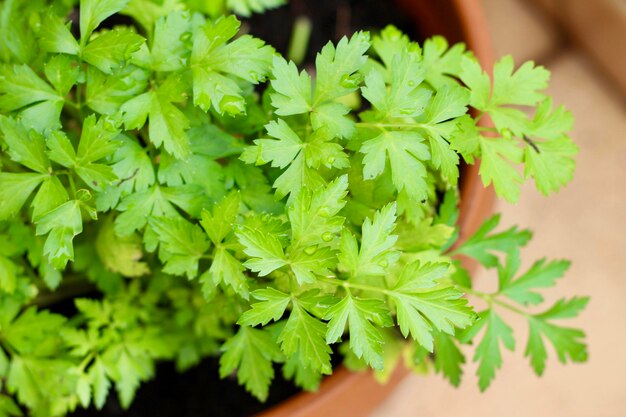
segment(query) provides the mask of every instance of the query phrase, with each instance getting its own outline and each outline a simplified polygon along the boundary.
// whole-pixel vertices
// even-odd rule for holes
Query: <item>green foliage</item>
[[[539,376],[543,373],[547,356],[544,339],[550,341],[561,362],[584,362],[587,358],[587,347],[584,341],[584,333],[580,330],[556,325],[553,320],[576,317],[590,300],[586,297],[575,297],[558,301],[546,311],[537,313],[528,310],[527,306],[538,305],[544,301],[538,290],[554,286],[557,279],[561,278],[570,266],[568,261],[556,261],[548,262],[544,259],[537,261],[525,272],[516,278],[520,267],[519,249],[529,241],[530,232],[514,228],[498,233],[491,233],[500,220],[496,215],[482,226],[480,230],[459,247],[454,252],[471,256],[487,267],[497,270],[498,280],[498,288],[496,292],[487,294],[471,288],[471,284],[463,289],[468,293],[483,299],[487,302],[488,309],[479,313],[480,319],[458,335],[459,342],[466,343],[478,339],[478,334],[485,328],[483,336],[475,351],[474,360],[479,362],[477,373],[481,390],[485,390],[494,379],[496,370],[502,366],[501,345],[512,351],[516,345],[512,329],[496,310],[502,310],[523,316],[528,322],[529,332],[525,355],[530,358],[532,368]],[[444,373],[453,382],[456,374],[443,369]],[[520,305],[519,307],[508,302],[504,297]]]
[[[567,135],[572,116],[544,95],[549,72],[528,62],[516,70],[508,57],[495,64],[493,82],[463,45],[450,46],[439,36],[419,45],[391,26],[374,35],[363,31],[326,45],[316,57],[314,76],[283,57],[263,41],[240,31],[240,23],[228,10],[244,16],[282,5],[283,0],[99,0],[22,2],[9,0],[0,3],[0,371],[4,389],[0,397],[0,416],[61,416],[81,406],[102,409],[114,389],[123,407],[129,407],[140,384],[154,376],[156,361],[171,360],[183,371],[209,356],[220,356],[220,377],[235,377],[253,396],[265,401],[278,363],[284,376],[306,390],[314,390],[331,369],[333,346],[343,353],[351,369],[372,367],[383,381],[403,357],[414,359],[410,366],[432,367],[458,386],[466,356],[464,344],[475,340],[480,387],[487,388],[502,363],[501,346],[513,349],[516,341],[502,309],[524,315],[530,327],[525,353],[538,375],[544,371],[549,343],[561,361],[583,362],[587,355],[582,331],[559,324],[558,320],[577,316],[588,300],[575,296],[534,312],[544,300],[539,290],[553,286],[569,267],[569,262],[540,260],[523,271],[519,251],[532,235],[516,228],[494,233],[500,217],[491,218],[470,238],[457,243],[459,163],[481,161],[481,178],[507,200],[517,200],[524,177],[533,179],[541,193],[556,192],[572,178],[577,149]],[[499,288],[493,295],[476,291],[455,255],[471,257],[497,271]],[[77,313],[70,318],[49,312],[50,303],[72,297]],[[105,28],[109,18],[121,12],[135,23]],[[488,308],[476,314],[471,297],[483,298]],[[73,4],[79,8],[76,31],[69,21]],[[493,129],[477,123],[481,117],[491,117]],[[92,299],[80,295],[95,288],[101,293]]]

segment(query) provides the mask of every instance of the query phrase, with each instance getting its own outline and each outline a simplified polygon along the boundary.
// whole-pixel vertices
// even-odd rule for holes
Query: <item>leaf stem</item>
[[[366,127],[385,129],[383,128],[410,129],[427,129],[433,126],[423,123],[379,123],[363,122],[356,123],[356,127]]]
[[[346,281],[340,280],[336,278],[329,278],[319,277],[318,279],[323,282],[343,287],[347,292],[351,288],[359,290],[369,291],[382,293],[386,295],[390,295],[390,291],[387,289],[364,284],[353,283]]]
[[[498,298],[499,293],[492,294],[479,291],[469,288],[461,286],[457,286],[460,290],[466,293],[480,298],[486,301],[490,306],[494,305],[494,304],[509,310],[524,317],[529,318],[530,314],[513,305],[510,304]]]
[[[84,372],[84,371],[89,364],[95,357],[95,355],[93,351],[92,351],[82,360],[77,369],[80,373]]]
[[[74,178],[72,174],[73,173],[68,173],[67,176],[69,183],[70,189],[72,196],[72,198],[76,199],[76,188]]]

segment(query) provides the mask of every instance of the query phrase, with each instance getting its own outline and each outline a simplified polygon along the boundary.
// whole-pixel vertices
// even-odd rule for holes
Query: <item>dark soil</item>
[[[94,417],[99,416],[120,417],[227,417],[250,416],[299,392],[294,385],[280,377],[276,378],[271,387],[269,398],[265,404],[258,402],[246,392],[237,382],[235,377],[222,380],[219,377],[219,366],[217,358],[208,358],[196,367],[184,373],[177,372],[173,363],[167,362],[158,365],[155,379],[141,386],[129,410],[122,409],[115,394],[111,394],[102,410],[88,409],[80,409],[71,415],[77,417]],[[277,366],[275,372],[278,377],[282,373]]]
[[[294,395],[299,391],[292,383],[283,379],[281,370],[277,367],[267,403],[260,403],[239,386],[235,378],[219,379],[219,366],[217,358],[207,358],[198,366],[184,373],[178,373],[172,363],[158,363],[155,378],[140,387],[130,409],[123,411],[115,394],[111,393],[103,410],[80,409],[70,415],[74,417],[95,417],[99,416],[122,417],[240,417],[253,415]],[[304,66],[311,66],[314,62],[316,53],[329,41],[335,41],[358,30],[379,30],[388,24],[393,24],[416,40],[416,29],[409,18],[394,7],[392,0],[290,0],[288,5],[244,21],[250,33],[263,39],[285,55],[287,50],[294,21],[297,17],[307,15],[311,20],[313,29]],[[335,363],[340,361],[336,354],[332,356]]]
[[[307,55],[305,59],[305,65],[310,65],[314,63],[316,54],[330,41],[337,42],[344,36],[349,36],[356,31],[363,30],[378,31],[391,23],[409,35],[412,39],[416,39],[416,32],[414,24],[407,15],[400,12],[393,4],[393,0],[290,0],[287,5],[272,11],[262,14],[253,16],[245,22],[250,27],[250,33],[264,40],[284,55],[287,51],[294,23],[297,17],[304,16],[308,17],[312,24],[312,31]]]

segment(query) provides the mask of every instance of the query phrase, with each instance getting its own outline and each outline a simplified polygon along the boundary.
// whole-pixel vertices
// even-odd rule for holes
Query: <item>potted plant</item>
[[[543,311],[527,310],[544,300],[536,290],[554,285],[567,269],[569,262],[540,260],[521,272],[519,250],[530,238],[530,232],[515,228],[495,233],[499,218],[491,217],[471,236],[458,242],[459,165],[481,159],[480,178],[506,200],[516,202],[524,178],[531,178],[545,195],[557,190],[572,178],[576,148],[567,135],[572,117],[543,94],[550,73],[530,62],[516,69],[510,56],[494,64],[494,85],[472,54],[437,37],[418,45],[392,25],[377,33],[359,32],[323,47],[315,60],[314,74],[301,70],[259,39],[240,32],[240,21],[224,13],[224,2],[128,0],[80,0],[75,28],[67,24],[74,1],[38,1],[32,2],[4,1],[0,11],[0,113],[0,374],[2,378],[1,413],[19,416],[22,408],[36,416],[58,416],[84,407],[102,408],[115,392],[123,409],[130,406],[140,384],[153,378],[156,362],[171,361],[182,371],[209,357],[218,358],[221,378],[234,378],[251,394],[263,402],[277,373],[306,390],[316,390],[325,375],[332,375],[339,352],[349,370],[375,369],[378,379],[389,379],[399,364],[418,370],[433,369],[458,385],[465,359],[459,345],[474,342],[481,389],[487,388],[501,364],[500,344],[512,350],[515,339],[498,311],[505,308],[528,318],[530,331],[526,352],[536,373],[543,373],[548,342],[563,362],[587,359],[582,331],[560,326],[555,320],[576,316],[588,301],[583,296],[561,301]],[[465,256],[498,271],[499,285],[495,293],[476,291],[459,257]],[[240,14],[252,11],[262,2],[228,1]],[[484,300],[485,309],[476,310],[465,295]],[[121,15],[126,17],[109,26],[101,24]],[[490,117],[493,128],[478,123]]]

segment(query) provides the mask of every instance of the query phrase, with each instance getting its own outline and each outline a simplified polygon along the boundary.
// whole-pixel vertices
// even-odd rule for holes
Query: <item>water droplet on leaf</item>
[[[333,234],[330,232],[326,232],[321,235],[323,241],[328,242],[332,240],[333,238]]]
[[[341,77],[340,81],[340,85],[345,88],[352,89],[354,89],[358,87],[362,80],[362,76],[359,74],[355,74],[351,76],[347,74],[345,74]]]
[[[239,97],[230,95],[226,95],[221,99],[220,104],[220,109],[224,112],[231,115],[236,115],[240,114],[245,113],[245,108],[243,99]]]

